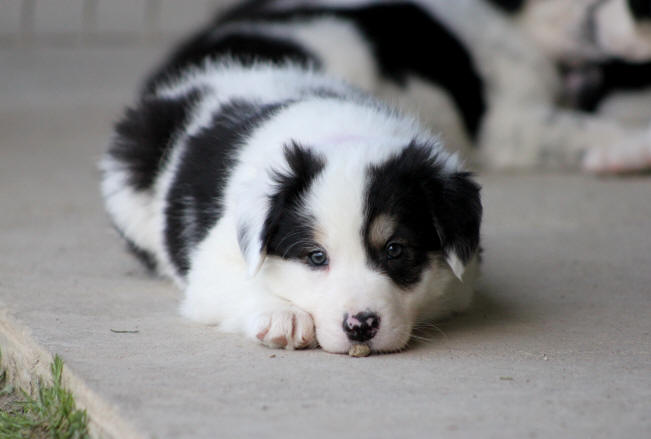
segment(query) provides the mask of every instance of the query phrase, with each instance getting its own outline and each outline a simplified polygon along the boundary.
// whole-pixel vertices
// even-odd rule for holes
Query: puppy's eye
[[[319,250],[309,253],[308,258],[309,264],[315,266],[323,266],[327,265],[328,261],[328,260],[327,256],[325,252],[320,250]]]
[[[397,243],[390,243],[386,246],[385,250],[387,255],[389,259],[394,259],[398,258],[402,255],[403,251],[403,247],[401,244]]]

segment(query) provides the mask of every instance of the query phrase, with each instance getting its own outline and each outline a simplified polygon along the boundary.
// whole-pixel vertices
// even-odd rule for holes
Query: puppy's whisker
[[[414,325],[414,330],[427,330],[432,329],[439,333],[447,340],[448,338],[447,334],[438,326],[431,322],[421,322]]]
[[[430,337],[426,337],[420,336],[413,334],[411,334],[410,338],[415,340],[427,342],[431,342],[435,341],[435,339]]]

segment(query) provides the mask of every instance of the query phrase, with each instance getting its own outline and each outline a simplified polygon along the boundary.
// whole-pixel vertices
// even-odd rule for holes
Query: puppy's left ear
[[[435,187],[430,187],[430,195],[432,214],[437,234],[441,243],[445,259],[457,278],[461,280],[467,264],[477,252],[480,238],[480,227],[482,215],[482,208],[479,185],[472,180],[469,172],[456,172],[436,179]]]
[[[306,230],[301,222],[303,198],[314,180],[324,167],[325,161],[322,157],[293,141],[284,147],[284,161],[268,171],[268,179],[265,185],[267,191],[254,201],[241,199],[239,207],[238,243],[247,265],[249,275],[253,276],[258,272],[268,254],[287,254],[278,247],[285,241],[284,237],[292,233]]]

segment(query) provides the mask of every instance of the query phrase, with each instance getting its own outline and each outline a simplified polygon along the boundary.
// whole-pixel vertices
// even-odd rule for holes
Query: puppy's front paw
[[[304,311],[293,307],[288,307],[284,309],[267,312],[262,313],[254,317],[253,326],[256,338],[268,347],[277,348],[294,349],[311,348],[316,346],[316,340],[314,324],[311,315]]]

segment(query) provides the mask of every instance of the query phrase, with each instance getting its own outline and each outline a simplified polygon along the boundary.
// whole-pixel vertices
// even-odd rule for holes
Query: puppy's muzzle
[[[359,342],[364,342],[373,338],[376,334],[380,325],[380,318],[376,313],[365,311],[367,312],[360,312],[350,317],[347,312],[344,314],[343,325],[343,329],[349,340]]]

